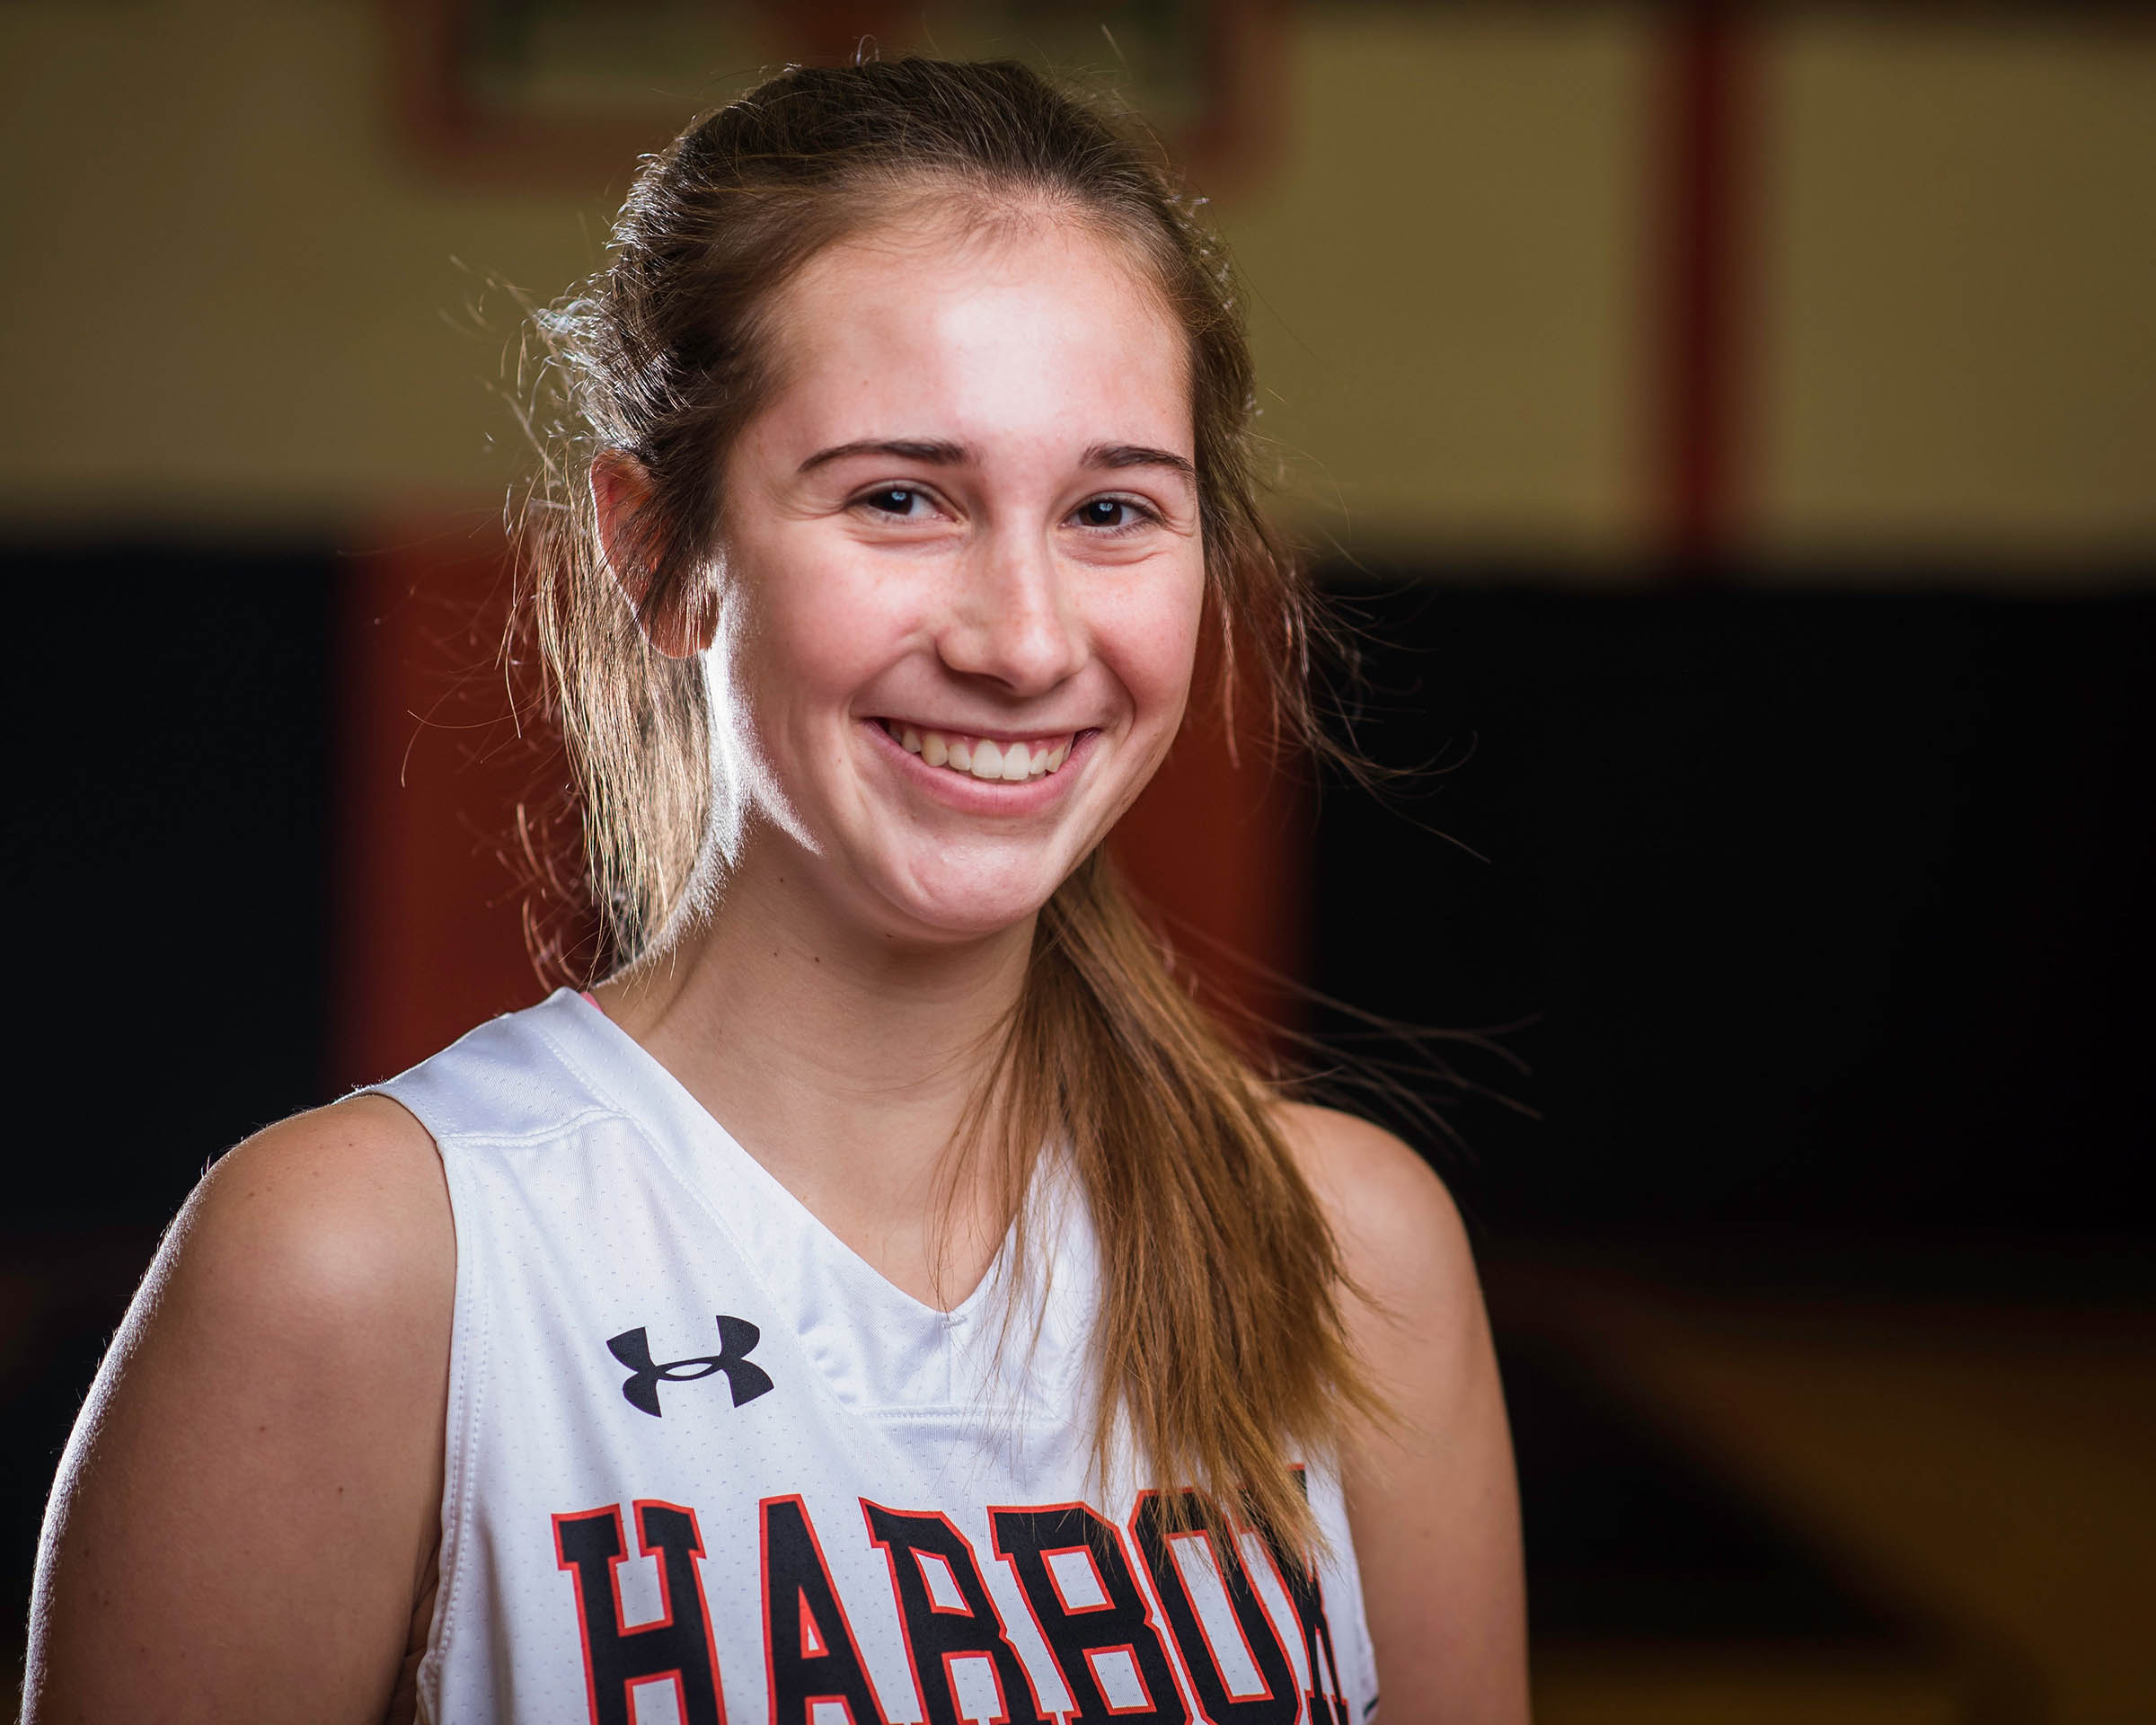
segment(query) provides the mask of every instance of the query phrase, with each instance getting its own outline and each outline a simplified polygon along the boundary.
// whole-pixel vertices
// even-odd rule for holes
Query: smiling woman
[[[1284,1101],[1181,991],[1101,850],[1183,724],[1202,636],[1261,672],[1284,729],[1314,735],[1302,676],[1311,600],[1259,516],[1250,470],[1250,365],[1224,261],[1141,147],[1018,66],[911,61],[784,74],[694,125],[639,175],[602,276],[546,319],[570,410],[526,516],[532,606],[586,803],[594,879],[619,968],[597,986],[494,1022],[376,1092],[276,1127],[220,1162],[181,1215],[106,1364],[62,1466],[40,1563],[28,1715],[630,1721],[664,1687],[683,1721],[876,1725],[1135,1716],[1161,1725],[1362,1725],[1386,1688],[1388,1718],[1524,1719],[1523,1623],[1509,1453],[1479,1293],[1451,1204],[1418,1157],[1373,1127]]]

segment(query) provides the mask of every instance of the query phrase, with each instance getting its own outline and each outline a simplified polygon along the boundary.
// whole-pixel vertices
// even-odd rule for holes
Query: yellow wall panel
[[[1839,10],[1783,17],[1776,29],[1761,116],[1768,164],[1758,211],[1763,237],[1755,507],[1760,543],[1772,553],[1808,562],[1846,552],[1993,560],[2105,556],[2156,543],[2156,32],[2104,16],[1987,13],[1957,21],[1934,10],[1863,16]]]
[[[1595,554],[1632,549],[1642,525],[1638,363],[1648,314],[1643,303],[1645,25],[1617,10],[1311,8],[1299,27],[1286,163],[1268,187],[1226,211],[1224,223],[1258,298],[1253,322],[1269,429],[1294,456],[1307,519],[1366,553],[1429,544]]]
[[[133,5],[22,4],[0,8],[0,221],[10,238],[0,301],[0,374],[16,407],[0,419],[0,509],[14,518],[110,528],[131,519],[271,529],[333,524],[393,501],[495,496],[509,473],[513,423],[489,392],[516,315],[496,295],[493,334],[456,329],[476,282],[455,260],[552,295],[597,258],[604,199],[446,188],[408,159],[392,128],[380,7],[371,0],[170,0]]]

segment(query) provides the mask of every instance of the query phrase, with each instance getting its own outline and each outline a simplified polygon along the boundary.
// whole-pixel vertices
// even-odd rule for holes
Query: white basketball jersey
[[[586,1000],[565,989],[538,1007],[496,1020],[382,1088],[422,1120],[438,1144],[454,1208],[457,1258],[438,1598],[419,1681],[423,1720],[572,1725],[1361,1725],[1376,1701],[1374,1667],[1338,1479],[1313,1464],[1304,1481],[1331,1555],[1315,1567],[1260,1540],[1164,1533],[1159,1499],[1092,1476],[1088,1334],[1097,1296],[1092,1233],[1082,1204],[1053,1169],[1034,1182],[1039,1273],[1016,1290],[1001,1261],[976,1294],[949,1314],[914,1301],[838,1241],[636,1043]]]

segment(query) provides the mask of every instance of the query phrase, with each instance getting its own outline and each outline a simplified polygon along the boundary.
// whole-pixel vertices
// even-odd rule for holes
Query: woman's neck
[[[1031,948],[1031,922],[969,942],[911,941],[876,926],[820,881],[816,862],[769,835],[729,876],[720,907],[658,957],[597,989],[605,1010],[679,1080],[746,1148],[846,1243],[915,1298],[947,1306],[972,1289],[999,1246],[1004,1223],[992,1181],[962,1181],[944,1211],[944,1156],[994,1057],[1000,1030],[1018,999]]]

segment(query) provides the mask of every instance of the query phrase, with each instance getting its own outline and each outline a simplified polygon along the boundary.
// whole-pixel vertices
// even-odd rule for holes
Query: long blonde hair
[[[992,220],[999,208],[1045,203],[1134,249],[1187,332],[1215,694],[1257,690],[1277,737],[1324,745],[1312,715],[1307,664],[1314,604],[1303,571],[1267,527],[1253,473],[1251,362],[1228,261],[1145,142],[1021,66],[908,59],[828,69],[791,68],[693,124],[639,173],[613,234],[609,262],[581,293],[540,317],[563,409],[523,521],[529,607],[581,796],[590,880],[614,964],[649,959],[694,911],[711,847],[713,792],[707,693],[697,665],[654,650],[642,624],[709,606],[723,452],[770,394],[768,323],[774,295],[818,250],[888,217],[894,200],[934,186]],[[1254,1520],[1303,1544],[1314,1529],[1290,1460],[1334,1450],[1348,1416],[1379,1408],[1350,1347],[1342,1306],[1348,1285],[1332,1230],[1281,1133],[1273,1089],[1171,975],[1159,941],[1098,851],[1061,886],[1039,915],[1026,982],[957,1150],[992,1154],[991,1175],[1015,1218],[1040,1145],[1068,1144],[1100,1242],[1095,1454],[1105,1466],[1122,1416],[1151,1482],[1206,1519]],[[644,593],[633,613],[602,551],[585,472],[605,451],[633,458],[648,478],[650,499],[611,555],[633,560]]]

